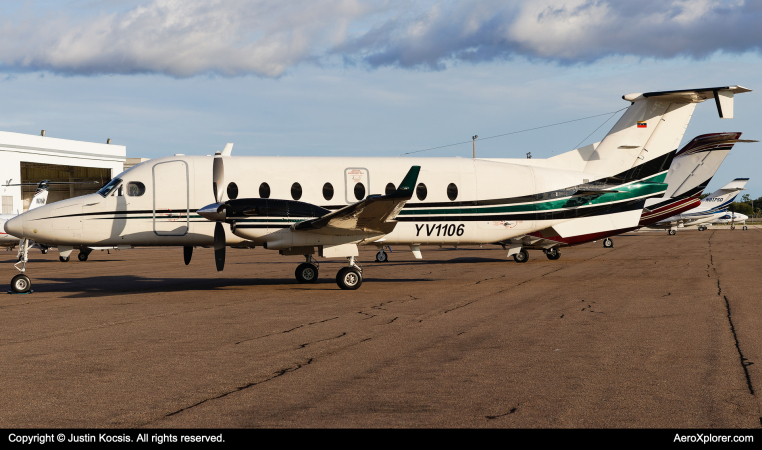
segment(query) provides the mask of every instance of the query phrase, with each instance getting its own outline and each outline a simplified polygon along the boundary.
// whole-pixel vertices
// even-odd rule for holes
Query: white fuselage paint
[[[448,203],[447,187],[452,183],[457,186],[458,194],[454,202],[515,198],[577,185],[595,177],[585,173],[491,161],[456,158],[341,158],[319,157],[243,157],[225,157],[224,190],[232,181],[238,186],[238,198],[259,197],[260,184],[267,183],[270,189],[270,198],[291,200],[292,183],[300,183],[302,192],[299,201],[335,209],[356,202],[352,177],[347,174],[347,169],[360,168],[367,183],[366,194],[383,194],[388,183],[398,185],[412,165],[422,166],[418,182],[425,184],[427,192],[425,203]],[[147,161],[121,174],[123,196],[116,190],[105,198],[97,193],[61,201],[34,210],[23,215],[24,236],[50,244],[100,246],[125,245],[212,245],[214,224],[192,212],[214,202],[212,186],[212,157],[194,156],[176,156]],[[567,220],[451,220],[452,213],[433,216],[441,219],[399,222],[391,234],[362,239],[355,236],[329,236],[314,232],[292,232],[287,228],[246,229],[245,239],[230,232],[229,226],[225,226],[228,245],[236,245],[245,240],[258,244],[280,241],[278,248],[294,245],[337,245],[348,242],[367,243],[382,238],[378,245],[474,244],[492,243],[552,226]],[[146,188],[141,196],[129,196],[129,182],[141,182]],[[330,200],[323,198],[323,185],[330,182],[335,192]],[[421,203],[414,194],[407,206]]]

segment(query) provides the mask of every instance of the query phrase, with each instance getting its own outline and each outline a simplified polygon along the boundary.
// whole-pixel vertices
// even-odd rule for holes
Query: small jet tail
[[[47,182],[43,181],[38,184],[37,190],[34,195],[27,211],[46,205],[49,192],[49,186]]]
[[[735,199],[740,192],[744,190],[749,178],[737,178],[716,191],[706,198],[702,199],[701,204],[697,209],[690,211],[690,213],[699,212],[705,213],[712,212],[717,212],[727,208]]]
[[[660,167],[649,168],[657,173],[668,168],[670,153],[676,150],[684,134],[696,104],[714,98],[721,118],[731,118],[733,114],[733,95],[751,91],[741,86],[722,87],[630,94],[623,96],[624,100],[632,102],[630,106],[611,130],[589,156],[583,171],[603,177],[616,176],[622,178],[631,169],[637,172],[642,172],[639,167],[647,164]]]
[[[758,141],[740,139],[741,132],[731,132],[727,133],[719,133],[707,134],[696,137],[676,153],[671,165],[665,181],[669,186],[663,198],[684,198],[700,195],[703,190],[709,183],[720,166],[735,144],[741,142],[745,143]]]

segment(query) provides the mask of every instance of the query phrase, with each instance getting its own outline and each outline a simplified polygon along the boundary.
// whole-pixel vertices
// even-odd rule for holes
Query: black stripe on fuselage
[[[556,220],[605,215],[635,210],[642,210],[645,204],[646,198],[627,201],[615,205],[607,204],[585,208],[580,208],[560,210],[544,212],[507,213],[487,215],[463,215],[441,216],[419,216],[415,217],[407,216],[397,216],[395,220],[399,222],[441,222],[445,221],[452,222],[494,221],[520,221],[543,220]]]
[[[711,178],[702,183],[698,186],[684,193],[677,197],[671,197],[668,199],[661,202],[648,207],[648,209],[652,211],[678,201],[679,201],[695,196],[700,193],[704,190],[711,180]]]

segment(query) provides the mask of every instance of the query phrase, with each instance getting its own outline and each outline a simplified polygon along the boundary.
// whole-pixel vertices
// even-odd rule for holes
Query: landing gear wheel
[[[559,259],[561,255],[557,248],[552,248],[550,249],[549,249],[545,252],[548,259],[551,260],[557,260]]]
[[[704,231],[704,227],[700,226],[698,228],[699,231]]]
[[[88,254],[83,252],[80,252],[78,255],[78,259],[83,262],[88,260]],[[68,258],[67,259],[68,261]]]
[[[735,226],[733,225],[729,228],[732,230],[736,229],[735,228]]]
[[[48,248],[42,248],[41,250],[42,254],[47,254],[48,252]]]
[[[603,247],[606,248],[613,248],[614,245],[612,240],[610,238],[606,238],[603,242]]]
[[[69,256],[65,257],[61,256],[59,256],[59,261],[62,262],[68,262],[70,258]]]
[[[336,280],[338,285],[341,289],[348,290],[356,290],[361,286],[362,282],[362,276],[360,271],[354,267],[345,267],[340,269],[337,275]]]
[[[28,293],[31,289],[31,281],[25,274],[19,274],[12,278],[11,284],[11,288],[12,292],[17,293]]]
[[[521,249],[520,252],[513,255],[514,260],[518,263],[524,263],[528,261],[529,257],[528,253],[525,249]]]
[[[676,235],[676,230],[668,230],[668,234],[671,235]]]
[[[743,229],[744,231],[748,229],[747,226],[743,226]]]
[[[299,283],[314,283],[318,278],[318,267],[313,264],[309,263],[301,263],[296,269],[295,274],[296,278]]]
[[[388,260],[388,255],[382,250],[376,254],[376,262],[387,262]]]

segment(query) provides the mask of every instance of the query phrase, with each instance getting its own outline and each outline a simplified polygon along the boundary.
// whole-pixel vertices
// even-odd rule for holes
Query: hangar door
[[[188,167],[185,161],[169,161],[153,165],[153,197],[154,201],[153,216],[154,231],[157,236],[182,236],[188,233],[189,227],[189,212]]]

